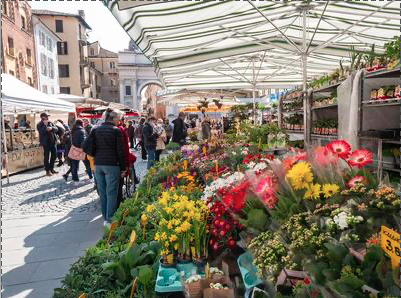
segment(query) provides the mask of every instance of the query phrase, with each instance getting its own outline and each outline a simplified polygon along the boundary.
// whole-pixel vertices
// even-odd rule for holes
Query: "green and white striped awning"
[[[237,1],[204,0],[200,1],[132,0],[128,1],[106,0],[105,4],[142,51],[153,63],[160,78],[167,88],[190,89],[219,89],[223,88],[248,89],[255,84],[257,88],[289,88],[302,83],[307,71],[307,79],[322,75],[338,68],[340,60],[349,59],[351,46],[361,52],[369,52],[372,44],[376,44],[375,51],[379,53],[384,52],[384,44],[400,33],[400,4],[396,1],[256,1],[249,0]],[[304,68],[303,59],[306,55],[307,61]]]

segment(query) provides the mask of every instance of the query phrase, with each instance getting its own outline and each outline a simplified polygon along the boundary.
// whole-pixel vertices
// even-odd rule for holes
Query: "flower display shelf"
[[[338,139],[338,135],[337,134],[329,135],[325,134],[327,135],[323,134],[313,134],[310,136],[316,138],[320,138],[335,139],[333,140]]]
[[[237,261],[245,287],[246,291],[257,286],[258,285],[262,284],[264,282],[259,278],[257,278],[256,274],[257,268],[252,263],[253,258],[250,252],[245,252],[244,254],[240,255]],[[254,275],[253,277],[251,273],[250,275],[250,271],[243,266],[244,262],[247,262],[248,264],[252,264],[254,271]]]
[[[362,101],[362,105],[366,108],[371,107],[390,106],[394,106],[401,105],[401,98],[392,98],[390,99],[380,100],[376,100]]]
[[[312,107],[312,110],[322,109],[333,108],[338,108],[338,104],[336,103],[334,104],[332,104],[320,106],[316,106]]]
[[[365,78],[372,78],[381,77],[379,78],[393,77],[398,75],[399,78],[400,74],[400,68],[398,67],[396,68],[391,70],[385,69],[380,69],[375,71],[367,72],[365,76]]]
[[[181,292],[183,291],[183,287],[182,283],[180,279],[180,274],[184,271],[184,279],[191,277],[192,271],[196,268],[193,263],[188,263],[184,264],[178,263],[176,268],[163,268],[160,263],[155,286],[155,291],[159,293]]]
[[[316,89],[315,88],[314,93],[323,92],[330,92],[336,89],[337,89],[338,86],[341,85],[342,81],[329,85],[324,86],[318,89]]]

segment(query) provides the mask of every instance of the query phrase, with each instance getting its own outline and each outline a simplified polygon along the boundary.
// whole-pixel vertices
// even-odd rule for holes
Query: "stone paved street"
[[[1,297],[6,298],[16,297],[41,298],[47,298],[52,297],[53,289],[61,285],[60,281],[65,275],[70,267],[79,257],[83,255],[86,248],[94,245],[103,233],[103,220],[101,216],[100,204],[97,193],[93,189],[93,184],[84,173],[82,163],[81,165],[80,178],[82,182],[79,186],[74,185],[70,180],[66,183],[60,174],[66,172],[66,167],[59,168],[60,173],[52,177],[45,177],[43,170],[39,169],[16,175],[10,177],[10,184],[6,185],[6,179],[1,180],[3,184],[2,195],[2,289]],[[135,165],[138,176],[143,176],[146,171],[146,163],[138,160]]]

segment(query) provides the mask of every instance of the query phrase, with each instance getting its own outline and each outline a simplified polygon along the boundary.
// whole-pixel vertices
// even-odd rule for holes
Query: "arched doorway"
[[[139,94],[138,98],[140,98],[140,107],[143,113],[145,113],[149,116],[151,115],[157,118],[166,118],[166,110],[165,105],[157,104],[156,95],[162,88],[159,82],[152,82],[147,82],[142,85],[139,89]]]

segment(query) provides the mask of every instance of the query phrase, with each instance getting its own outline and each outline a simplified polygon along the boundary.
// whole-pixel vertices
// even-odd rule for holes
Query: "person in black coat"
[[[174,126],[173,130],[173,134],[172,141],[179,144],[180,145],[184,145],[186,140],[187,134],[187,128],[185,123],[184,122],[186,116],[185,113],[181,112],[180,111],[178,118],[173,121]]]
[[[53,123],[49,121],[49,116],[46,112],[40,114],[41,121],[37,125],[37,129],[39,133],[39,139],[40,143],[43,147],[44,151],[44,165],[46,173],[46,176],[51,176],[58,173],[54,170],[54,166],[57,156],[57,151],[56,147],[57,139],[56,135],[58,131],[58,129]]]
[[[146,148],[148,162],[147,160],[147,169],[149,169],[153,166],[155,161],[156,155],[157,140],[159,136],[157,132],[155,130],[156,118],[152,116],[148,120],[145,124],[142,130],[142,137],[145,148]]]
[[[83,127],[83,121],[79,119],[77,119],[73,128],[72,129],[72,145],[78,148],[81,148],[83,143],[87,137],[87,135]],[[79,178],[78,173],[80,160],[71,160],[71,168],[72,180],[75,182],[79,182]],[[86,171],[89,177],[89,179],[92,179],[92,173],[89,160],[86,159],[83,161],[86,168]]]

